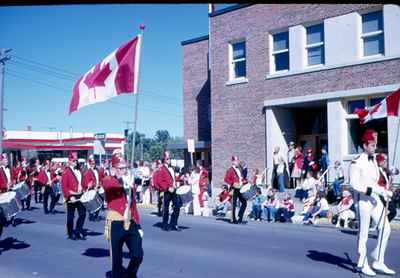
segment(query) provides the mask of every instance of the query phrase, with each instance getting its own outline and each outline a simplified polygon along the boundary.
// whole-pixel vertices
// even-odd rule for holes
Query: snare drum
[[[86,192],[85,192],[80,199],[80,202],[84,205],[88,212],[92,213],[102,208],[103,201],[98,193],[94,190],[90,190]]]
[[[20,203],[19,199],[16,198],[16,192],[8,192],[0,194],[0,207],[2,208],[4,216],[5,217],[9,220],[13,217],[19,212],[20,208]]]
[[[185,204],[191,202],[193,199],[192,191],[191,187],[187,185],[183,185],[183,186],[178,187],[176,191],[177,195],[179,195],[183,204]]]
[[[16,194],[16,198],[21,201],[22,200],[26,198],[30,193],[30,189],[26,182],[20,182],[12,188],[12,192],[13,190]]]
[[[240,190],[240,194],[241,192],[243,196],[246,200],[249,200],[253,198],[256,194],[257,190],[257,186],[249,183],[248,183],[244,185],[243,185]]]

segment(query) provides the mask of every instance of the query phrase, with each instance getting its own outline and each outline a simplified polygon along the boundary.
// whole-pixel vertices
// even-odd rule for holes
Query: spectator
[[[314,224],[316,220],[317,217],[329,217],[329,205],[325,197],[325,196],[326,195],[321,192],[319,192],[314,202],[306,214],[303,219],[303,224]]]
[[[232,197],[228,189],[228,186],[224,185],[223,186],[223,190],[219,195],[219,200],[220,204],[218,204],[216,209],[217,211],[217,216],[221,216],[224,217],[229,209],[231,208],[231,199]]]
[[[316,191],[316,186],[317,180],[313,177],[313,173],[312,171],[308,171],[306,177],[306,178],[301,186],[296,192],[295,198],[296,197],[297,197],[302,201],[314,195],[315,196],[317,189]]]
[[[350,219],[355,219],[354,206],[353,207],[354,202],[351,194],[348,190],[344,190],[342,194],[343,194],[343,198],[339,203],[337,207],[338,213],[338,217],[336,227],[340,227],[340,223],[342,219],[344,223],[344,228],[348,228],[348,224]]]
[[[257,168],[253,170],[252,184],[254,185],[261,186],[262,186],[263,174],[260,174],[259,169]]]
[[[281,222],[287,222],[292,223],[292,219],[290,219],[294,216],[295,212],[295,208],[294,203],[289,193],[286,193],[284,199],[276,213],[276,219],[280,221]]]
[[[284,192],[285,190],[285,172],[287,171],[284,157],[280,154],[280,149],[277,145],[274,149],[273,156],[273,176],[272,183],[274,188],[279,189],[279,192]]]
[[[261,188],[257,187],[257,190],[255,198],[253,202],[252,211],[252,215],[253,215],[255,220],[257,221],[261,221],[262,209],[262,205],[264,202],[266,198],[262,195]]]
[[[344,181],[344,172],[342,167],[340,161],[335,161],[333,171],[334,180],[333,183],[333,189],[336,199],[340,199],[341,195],[341,188]]]
[[[274,223],[275,221],[276,216],[276,212],[279,207],[279,200],[277,200],[275,194],[275,190],[273,190],[268,192],[267,198],[264,202],[263,205],[263,209],[264,215],[268,222]]]
[[[288,163],[289,173],[291,174],[293,170],[295,162],[295,155],[296,151],[295,149],[295,145],[293,141],[291,141],[288,146],[287,159]],[[291,175],[290,182],[290,188],[294,188],[294,179]]]
[[[313,152],[311,148],[309,148],[308,147],[306,156],[304,157],[303,166],[303,176],[306,177],[308,171],[312,171],[314,173],[317,169],[318,167],[315,161],[314,162]]]
[[[293,178],[294,185],[297,189],[300,185],[302,171],[304,159],[304,155],[302,154],[302,150],[300,146],[296,148],[295,153],[294,160],[294,164],[293,169],[291,173],[291,177]]]

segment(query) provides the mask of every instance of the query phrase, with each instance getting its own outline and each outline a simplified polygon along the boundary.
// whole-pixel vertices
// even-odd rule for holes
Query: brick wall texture
[[[211,54],[211,107],[212,121],[211,128],[213,184],[218,187],[222,184],[225,171],[230,165],[230,159],[231,155],[237,155],[248,164],[250,170],[256,168],[263,169],[266,164],[266,159],[271,159],[271,155],[265,153],[265,115],[263,111],[263,101],[272,99],[315,94],[334,91],[385,85],[400,82],[400,59],[346,67],[266,80],[266,76],[269,72],[269,49],[268,34],[273,31],[300,24],[316,21],[357,11],[382,6],[378,4],[365,5],[359,4],[338,5],[334,4],[258,4],[226,13],[211,18],[210,48]],[[203,41],[195,44],[184,46],[183,78],[184,84],[185,137],[197,135],[196,107],[191,94],[195,94],[205,82],[207,61],[205,58],[208,41]],[[231,40],[246,38],[247,75],[248,83],[232,85],[227,85],[229,73],[228,62],[228,44]]]

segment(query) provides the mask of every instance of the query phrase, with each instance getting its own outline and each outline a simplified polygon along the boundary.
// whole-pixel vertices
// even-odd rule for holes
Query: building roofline
[[[230,12],[236,10],[241,9],[252,5],[254,4],[238,4],[219,10],[215,11],[211,13],[209,13],[209,17],[213,17]]]
[[[209,39],[209,35],[205,35],[205,36],[198,37],[191,39],[183,41],[181,43],[182,46],[198,42],[205,40],[208,40]]]

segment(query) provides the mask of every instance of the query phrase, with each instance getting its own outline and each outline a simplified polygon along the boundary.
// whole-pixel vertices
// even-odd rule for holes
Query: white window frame
[[[290,51],[289,53],[290,44],[289,31],[288,29],[286,30],[282,30],[271,33],[270,33],[269,37],[270,37],[269,41],[270,41],[270,66],[270,70],[271,74],[277,74],[282,73],[289,72],[290,68]],[[287,32],[288,34],[288,41],[289,39],[288,46],[288,47],[289,48],[276,51],[275,52],[273,47],[274,41],[274,35],[282,33],[283,33]],[[281,70],[277,71],[275,65],[275,55],[277,54],[286,53],[284,52],[288,52],[289,56],[289,68],[284,70]]]
[[[236,81],[247,80],[247,63],[246,59],[247,55],[247,50],[246,52],[247,45],[246,41],[243,37],[242,39],[239,39],[232,41],[229,42],[229,81]],[[245,58],[233,59],[233,45],[238,43],[242,43],[243,41],[245,44]],[[241,77],[235,77],[235,63],[240,62],[241,62],[244,61],[246,62],[246,75]]]
[[[360,34],[361,49],[361,53],[362,53],[361,57],[367,59],[386,56],[385,55],[385,50],[384,31],[384,17],[383,10],[370,10],[370,11],[362,13],[360,13],[360,17],[361,25],[360,29],[361,35]],[[367,33],[363,33],[362,27],[363,25],[363,21],[362,19],[363,15],[366,15],[370,13],[374,13],[375,12],[381,12],[382,14],[382,30],[375,31]],[[383,53],[380,53],[366,56],[364,50],[364,39],[377,36],[383,34]]]
[[[305,30],[305,42],[306,44],[305,51],[306,49],[305,54],[306,68],[311,68],[320,67],[325,65],[325,46],[324,48],[325,40],[325,27],[323,22],[319,22],[321,23],[317,23],[310,25],[304,26]],[[307,28],[312,27],[317,25],[322,25],[323,27],[323,32],[324,36],[323,37],[323,41],[318,43],[308,44],[307,43]],[[324,63],[322,63],[314,65],[309,65],[308,57],[308,53],[309,49],[317,47],[321,47],[319,46],[323,46],[323,48],[324,58],[323,56]]]

